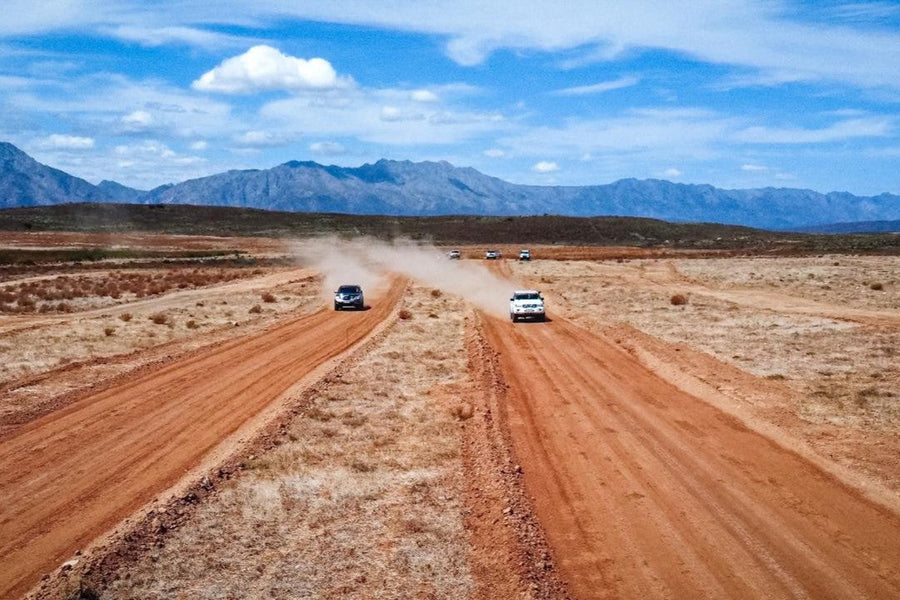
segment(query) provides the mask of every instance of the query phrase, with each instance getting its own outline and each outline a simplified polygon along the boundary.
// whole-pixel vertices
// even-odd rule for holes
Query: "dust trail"
[[[503,318],[508,312],[507,302],[514,284],[487,271],[484,266],[466,261],[450,261],[444,252],[434,247],[405,240],[390,243],[370,238],[343,240],[335,238],[319,238],[294,242],[291,247],[301,264],[320,270],[325,278],[325,291],[328,295],[341,284],[359,284],[365,289],[373,288],[388,271],[406,275],[419,282],[447,293],[459,295],[486,312]]]

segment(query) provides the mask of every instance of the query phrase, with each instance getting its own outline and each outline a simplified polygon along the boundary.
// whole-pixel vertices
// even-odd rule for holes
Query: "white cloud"
[[[410,94],[410,99],[416,102],[429,103],[439,102],[439,97],[433,92],[429,90],[425,89],[420,89],[418,90],[413,90]]]
[[[427,117],[423,113],[412,110],[406,110],[393,106],[385,106],[381,108],[380,118],[381,120],[387,122],[414,121],[423,120]]]
[[[42,141],[41,146],[47,149],[70,150],[86,150],[94,148],[95,144],[95,140],[90,137],[84,137],[59,134],[52,134]]]
[[[491,148],[483,152],[484,155],[491,158],[502,158],[506,156],[506,152],[500,149],[496,148]]]
[[[299,135],[290,135],[283,133],[276,133],[271,131],[259,130],[251,130],[235,136],[234,140],[239,146],[247,148],[253,148],[274,147],[287,145],[296,139]]]
[[[234,94],[240,94],[268,90],[297,90],[312,89],[325,90],[350,84],[349,78],[339,78],[331,64],[327,60],[320,58],[303,59],[285,55],[276,49],[266,45],[259,45],[251,48],[243,54],[225,60],[212,70],[204,74],[191,85],[196,90]]]
[[[662,171],[661,176],[669,178],[676,178],[682,176],[683,172],[676,168],[672,167]]]
[[[136,110],[122,117],[120,122],[130,131],[139,131],[147,128],[153,124],[153,116],[148,112],[144,110]]]
[[[532,166],[532,170],[538,173],[550,173],[554,172],[559,171],[559,167],[556,162],[548,161],[540,161]]]
[[[162,38],[204,41],[197,24],[254,26],[293,19],[349,24],[429,34],[447,39],[446,53],[462,65],[479,64],[496,49],[536,49],[549,52],[572,50],[584,60],[607,62],[631,50],[659,49],[715,64],[743,67],[762,73],[790,71],[808,81],[839,81],[867,87],[886,86],[897,90],[900,80],[900,36],[884,22],[897,12],[892,2],[844,3],[844,20],[821,18],[804,23],[790,1],[755,2],[748,0],[700,0],[662,3],[651,0],[570,0],[564,10],[544,0],[486,3],[479,0],[458,0],[453,3],[394,0],[387,11],[383,5],[365,0],[333,0],[329,2],[301,2],[238,0],[190,4],[179,0],[159,0],[151,7],[132,0],[87,1],[65,0],[49,3],[36,3],[31,0],[6,0],[0,36],[34,35],[57,29],[76,30],[124,28],[122,35],[149,40]],[[824,15],[841,15],[841,11],[833,8]]]
[[[165,144],[156,140],[146,140],[138,144],[124,145],[119,145],[114,148],[114,153],[118,156],[122,157],[122,160],[128,160],[135,157],[148,157],[172,159],[178,155]]]
[[[251,39],[208,31],[192,27],[182,26],[148,27],[140,25],[121,25],[116,27],[102,28],[101,31],[112,37],[128,42],[134,42],[147,47],[155,47],[174,44],[182,44],[210,49],[214,48],[242,46],[246,47],[250,43],[254,43]]]
[[[382,121],[398,121],[402,120],[402,115],[401,111],[396,107],[390,106],[386,106],[382,108],[380,117]]]
[[[345,153],[346,149],[342,144],[334,142],[315,142],[309,145],[310,151],[316,154],[329,155],[339,155]]]
[[[768,170],[766,166],[751,164],[745,164],[741,166],[741,170],[749,172],[760,172]]]
[[[564,89],[558,90],[553,94],[565,96],[574,96],[594,94],[630,87],[636,85],[640,80],[635,77],[623,77],[616,80],[608,81],[590,85],[570,87]]]
[[[707,158],[737,124],[735,120],[707,110],[686,108],[678,109],[658,108],[631,109],[624,114],[604,119],[569,119],[559,127],[538,126],[499,140],[503,146],[511,149],[516,155],[565,157],[590,155],[594,159],[611,157],[641,156],[648,161]]]
[[[757,144],[786,144],[809,143],[825,143],[845,140],[853,138],[882,137],[889,135],[892,129],[892,121],[887,118],[876,118],[850,119],[840,121],[828,127],[817,129],[750,127],[736,133],[735,137],[738,141]]]
[[[199,140],[190,144],[190,149],[196,151],[205,151],[208,147],[208,142],[203,140]]]

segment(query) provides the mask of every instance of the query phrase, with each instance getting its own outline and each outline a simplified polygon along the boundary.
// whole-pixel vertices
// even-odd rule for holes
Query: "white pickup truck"
[[[510,319],[514,323],[521,319],[529,318],[540,321],[544,321],[546,317],[544,300],[539,291],[535,290],[516,290],[510,299],[509,304]]]

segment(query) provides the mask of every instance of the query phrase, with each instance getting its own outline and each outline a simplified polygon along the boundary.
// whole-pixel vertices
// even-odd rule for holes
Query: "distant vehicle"
[[[522,261],[530,261],[531,259],[531,254],[529,249],[522,249],[519,253],[519,260]]]
[[[542,321],[546,320],[545,306],[544,299],[538,290],[516,290],[510,299],[509,304],[510,319],[514,323],[521,319],[527,318]]]
[[[451,259],[460,259],[461,255],[459,250],[450,250],[447,256]]]
[[[341,310],[348,307],[360,310],[364,308],[364,298],[363,291],[359,285],[342,285],[335,291],[334,300],[334,310]]]
[[[501,256],[501,252],[497,250],[488,250],[485,254],[485,259],[490,260],[495,260],[500,258]]]

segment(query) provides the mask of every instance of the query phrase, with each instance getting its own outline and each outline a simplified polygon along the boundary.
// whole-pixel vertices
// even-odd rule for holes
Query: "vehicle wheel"
[[[334,305],[334,310],[337,311],[341,309],[341,308],[336,302]]]
[[[518,321],[518,317],[515,315],[511,314],[510,317],[512,322],[515,323]]]
[[[545,314],[541,314],[538,318],[538,321],[541,322],[545,322],[546,320],[546,316]]]

